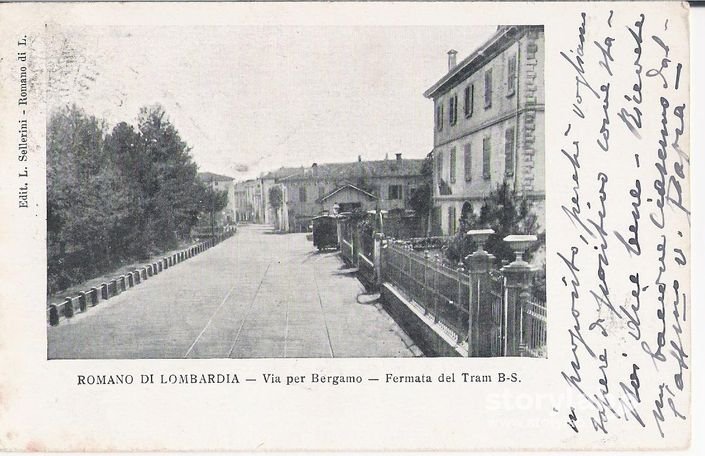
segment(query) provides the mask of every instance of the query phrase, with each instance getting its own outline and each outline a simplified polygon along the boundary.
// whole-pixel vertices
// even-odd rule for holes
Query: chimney
[[[362,155],[358,155],[358,162],[361,162],[362,161],[361,156]]]
[[[457,51],[453,49],[452,49],[448,51],[448,71],[450,72],[456,65],[456,61]]]
[[[396,158],[397,162],[401,162],[402,158],[402,153],[396,153]]]

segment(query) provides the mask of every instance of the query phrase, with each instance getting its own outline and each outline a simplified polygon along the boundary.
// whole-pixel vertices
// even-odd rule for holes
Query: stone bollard
[[[114,279],[109,282],[109,293],[112,297],[120,293],[117,279]]]
[[[90,291],[91,301],[91,306],[96,306],[98,303],[99,298],[98,289],[95,287],[91,287]]]
[[[146,267],[147,275],[148,277],[153,275],[153,272],[152,265],[147,265]]]
[[[163,265],[161,261],[161,260],[157,262],[157,268],[158,272],[162,272],[163,270]]]
[[[158,267],[156,262],[155,261],[152,265],[153,275],[155,275],[159,273]]]
[[[82,291],[80,293],[79,291],[78,302],[79,308],[81,312],[85,312],[87,308],[87,304],[86,293]]]
[[[55,326],[59,324],[59,314],[57,305],[53,304],[49,304],[49,323],[51,326]]]
[[[167,257],[166,257],[162,259],[162,264],[163,262],[164,269],[168,269],[169,265],[169,262]]]
[[[121,275],[119,279],[119,287],[121,292],[127,291],[126,290],[127,288],[126,283],[126,279],[124,275]]]
[[[131,271],[127,276],[128,287],[131,288],[135,286],[134,277],[133,273]]]
[[[147,268],[146,267],[142,267],[144,268],[141,268],[140,272],[142,280],[147,280],[148,276]]]
[[[64,307],[64,316],[67,318],[72,318],[74,315],[74,308],[72,298],[65,298]]]
[[[101,296],[102,300],[107,300],[109,297],[108,290],[108,286],[106,283],[102,283],[100,286],[101,290]]]
[[[524,333],[523,318],[530,296],[530,288],[534,270],[529,263],[523,260],[523,255],[527,248],[538,239],[535,235],[511,235],[504,238],[515,253],[516,257],[515,261],[500,270],[506,279],[507,300],[506,307],[506,335],[505,356],[523,356],[527,341]]]

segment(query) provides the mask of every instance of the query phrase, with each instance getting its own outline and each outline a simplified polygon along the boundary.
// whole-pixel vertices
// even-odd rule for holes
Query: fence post
[[[506,323],[506,342],[505,352],[506,356],[524,356],[527,341],[524,335],[524,316],[529,298],[529,291],[534,270],[529,263],[523,260],[523,254],[530,245],[537,240],[536,236],[530,235],[511,235],[504,238],[515,253],[516,257],[515,261],[500,270],[506,279],[506,295],[505,299]]]
[[[375,233],[374,238],[373,257],[374,261],[375,283],[378,290],[382,284],[382,272],[381,267],[382,263],[381,259],[382,251],[382,244],[384,237],[383,233]]]
[[[461,332],[463,314],[462,310],[464,306],[463,293],[463,277],[465,273],[464,265],[461,259],[458,263],[457,272],[457,276],[458,292],[456,304],[457,308],[456,307],[457,317],[456,324],[457,330],[456,334],[458,343],[462,342],[465,335]]]
[[[435,259],[435,266],[432,266],[432,269],[434,276],[433,284],[432,288],[433,292],[433,315],[434,321],[436,324],[439,320],[439,290],[439,286],[438,281],[439,273],[438,271],[442,261],[440,254],[436,252]]]
[[[428,267],[430,259],[430,254],[428,250],[424,250],[424,263],[423,288],[422,293],[423,301],[422,303],[425,316],[428,313],[428,306],[430,302],[428,294]]]
[[[468,356],[486,357],[491,355],[492,303],[490,277],[489,273],[496,258],[484,250],[484,243],[494,231],[490,230],[473,230],[466,232],[478,245],[477,251],[465,257],[470,277],[470,293],[471,299],[469,305],[469,330],[468,341],[469,345]]]

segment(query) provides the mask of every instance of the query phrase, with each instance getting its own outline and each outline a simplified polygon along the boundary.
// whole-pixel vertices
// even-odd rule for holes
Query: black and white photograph
[[[21,452],[369,452],[670,451],[687,449],[698,439],[697,382],[698,311],[701,240],[696,236],[702,169],[690,168],[698,134],[697,74],[695,8],[685,1],[425,2],[125,2],[0,2],[0,232],[0,449]]]
[[[543,25],[497,25],[490,26],[206,27],[48,27],[47,40],[46,186],[47,190],[47,351],[49,359],[262,358],[547,357],[546,255],[544,101],[545,42]]]

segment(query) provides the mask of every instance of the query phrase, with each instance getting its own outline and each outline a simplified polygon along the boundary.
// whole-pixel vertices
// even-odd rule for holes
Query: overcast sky
[[[369,161],[400,153],[409,158],[422,158],[432,149],[433,107],[421,94],[447,72],[447,50],[458,49],[460,61],[493,34],[495,27],[140,27],[55,29],[48,47],[50,55],[49,99],[52,107],[75,103],[91,114],[107,119],[110,127],[123,120],[134,124],[140,107],[160,102],[188,145],[200,169],[243,179],[283,166],[309,166],[313,163],[356,161],[358,154]]]

